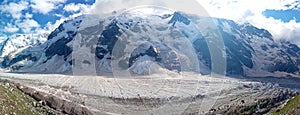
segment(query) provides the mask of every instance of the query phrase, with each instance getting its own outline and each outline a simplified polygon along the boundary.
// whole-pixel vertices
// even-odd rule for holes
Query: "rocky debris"
[[[296,93],[290,89],[284,88],[279,87],[279,86],[268,83],[261,83],[253,82],[255,83],[244,84],[239,87],[228,90],[224,90],[219,94],[220,98],[217,99],[214,105],[207,114],[223,114],[227,115],[238,114],[254,114],[259,115],[268,113],[272,109],[279,106],[284,103],[289,99],[293,97]],[[182,114],[193,114],[197,115],[206,113],[203,111],[199,111],[199,109],[205,96],[200,94],[195,96],[185,97],[170,96],[169,98],[156,98],[144,97],[138,94],[136,98],[128,98],[124,97],[120,98],[112,97],[107,97],[110,99],[116,104],[124,106],[133,111],[148,111],[162,107],[166,105],[173,105],[190,104]],[[130,114],[125,112],[124,114]]]
[[[10,83],[5,83],[4,87],[10,91],[11,91],[15,90],[11,87]]]
[[[28,87],[22,86],[19,84],[18,83],[17,87],[26,94],[29,95],[38,101],[40,102],[36,103],[33,103],[33,105],[38,107],[39,106],[46,105],[56,110],[58,110],[62,112],[63,113],[75,115],[89,115],[93,114],[88,110],[88,108],[80,104],[72,102],[71,101],[60,98],[52,94],[49,94],[44,92],[36,91],[35,89]]]
[[[252,84],[244,85],[244,90],[240,90],[232,89],[231,91],[232,93],[226,97],[219,99],[214,107],[217,109],[212,109],[211,114],[230,114],[228,115],[235,114],[264,114],[268,113],[271,109],[279,106],[289,99],[296,95],[297,94],[293,91],[289,89],[285,88],[281,88],[275,85],[272,85],[268,83],[264,84]],[[224,102],[229,99],[231,100],[228,104],[224,105],[224,103],[220,103],[220,102]],[[249,90],[253,88],[256,90]],[[253,87],[257,87],[256,89]],[[244,92],[239,92],[242,91]]]
[[[177,96],[173,96],[166,98],[157,98],[141,97],[138,93],[138,97],[136,98],[118,98],[110,97],[108,98],[114,101],[112,102],[122,105],[129,105],[142,106],[146,109],[152,109],[161,107],[167,104],[176,103],[196,103],[198,101],[203,99],[204,97],[204,95],[199,95],[186,97],[184,98]]]
[[[300,95],[298,92],[297,95],[291,99],[287,101],[285,101],[287,102],[278,107],[273,109],[272,113],[271,111],[270,113],[276,115],[283,115],[281,114],[290,115],[296,115],[296,114],[298,115],[300,112]]]
[[[31,115],[46,114],[48,115],[59,114],[58,112],[54,112],[51,108],[45,108],[47,107],[37,105],[38,102],[29,96],[23,93],[18,89],[16,87],[13,83],[7,80],[1,80],[0,78],[0,114],[3,115],[13,115],[26,114]]]
[[[36,100],[36,101],[31,102],[30,106],[37,108],[41,108],[46,106],[46,107],[54,109],[53,111],[48,114],[63,114],[82,115],[92,115],[92,114],[88,109],[88,108],[82,105],[75,102],[75,103],[58,97],[52,94],[49,94],[44,92],[38,91],[33,88],[27,87],[22,85],[18,83],[15,83],[11,81],[6,80],[2,80],[6,83],[4,85],[6,89],[8,89],[11,91],[13,91],[12,85],[16,86],[19,90]]]

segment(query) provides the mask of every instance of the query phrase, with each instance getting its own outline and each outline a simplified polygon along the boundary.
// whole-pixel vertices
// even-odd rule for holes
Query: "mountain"
[[[47,39],[48,34],[47,33],[43,34],[19,34],[10,36],[2,37],[0,39],[0,59],[2,63],[8,59],[13,59],[18,53],[24,51],[22,50],[28,49],[33,47],[38,46],[44,43]],[[13,60],[13,61],[23,64],[27,64],[17,60]],[[1,67],[6,68],[9,66],[5,64],[2,64]],[[12,67],[13,68],[17,69],[18,68]]]
[[[226,50],[229,55],[227,58],[227,71],[230,68],[234,68],[231,70],[240,70],[240,72],[236,71],[233,73],[243,74],[247,76],[275,76],[269,73],[282,73],[280,74],[287,73],[299,74],[299,59],[298,61],[299,53],[298,46],[294,44],[287,42],[281,42],[279,43],[274,41],[271,34],[266,30],[257,28],[249,24],[238,25],[232,21],[225,20],[219,19],[218,21],[220,30],[225,42]]]
[[[212,69],[211,47],[207,42],[215,36],[198,31],[197,26],[195,26],[205,18],[181,12],[177,12],[166,14],[144,14],[140,12],[129,11],[119,15],[115,15],[105,18],[100,18],[96,16],[81,16],[64,22],[48,36],[47,40],[42,44],[25,49],[9,56],[4,52],[9,50],[2,51],[4,58],[2,65],[5,68],[11,68],[12,71],[31,72],[58,73],[95,74],[100,75],[117,71],[124,71],[128,70],[132,73],[139,74],[149,74],[157,72],[170,71],[195,71],[204,74],[210,73]],[[300,54],[300,48],[296,45],[286,41],[277,42],[267,30],[258,28],[250,24],[238,24],[233,21],[224,19],[211,18],[216,25],[217,30],[209,28],[204,28],[206,32],[213,31],[218,31],[224,41],[224,45],[226,53],[226,75],[235,76],[287,76],[299,74]],[[223,49],[219,48],[220,52]]]
[[[30,47],[31,46],[40,45],[46,41],[47,39],[48,34],[17,34],[19,35],[15,35],[8,37],[10,38],[3,39],[0,46],[1,51],[0,55],[1,53],[0,57],[4,57],[8,55],[13,52],[16,52],[22,48]]]
[[[60,57],[58,56],[68,55],[71,53],[71,49],[65,45],[73,39],[76,33],[76,31],[79,25],[79,20],[83,20],[78,17],[78,20],[76,17],[75,19],[66,21],[62,24],[50,34],[42,44],[36,45],[22,50],[15,54],[11,56],[9,55],[4,57],[3,61],[2,62],[2,66],[5,68],[10,68],[12,71],[17,70],[23,69],[24,71],[37,72],[48,72],[51,70],[44,70],[50,67],[54,68],[50,71],[52,72],[60,72],[64,71],[65,73],[65,70],[61,68],[56,68],[54,67],[56,62],[54,62],[49,65],[44,64],[54,56]],[[56,66],[60,66],[64,65],[61,63],[62,65],[58,65]],[[64,61],[64,58],[62,58],[62,61]]]

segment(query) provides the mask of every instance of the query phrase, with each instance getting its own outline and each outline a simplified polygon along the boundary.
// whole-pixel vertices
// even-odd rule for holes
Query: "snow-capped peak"
[[[34,46],[35,45],[39,45],[45,42],[47,39],[48,34],[16,34],[18,35],[13,35],[9,37],[8,38],[3,40],[0,45],[1,55],[0,57],[4,57],[13,52],[15,52],[20,49],[26,47]]]
[[[177,12],[156,14],[144,13],[138,10],[133,11],[129,11],[103,19],[86,16],[83,16],[63,22],[57,29],[50,34],[47,41],[39,47],[41,54],[37,57],[30,53],[34,48],[15,55],[12,59],[6,57],[5,62],[10,68],[20,60],[29,60],[33,62],[29,65],[17,65],[27,70],[38,69],[44,72],[68,72],[72,71],[72,67],[78,66],[82,70],[87,70],[95,69],[95,73],[104,72],[112,72],[112,62],[123,69],[138,73],[148,73],[159,67],[170,70],[181,71],[194,71],[208,74],[212,66],[211,54],[210,49],[207,43],[207,37],[214,38],[209,34],[203,36],[196,26],[203,17]],[[296,46],[290,47],[289,43],[285,42],[280,44],[273,41],[271,34],[267,30],[257,28],[249,24],[238,24],[230,20],[211,18],[216,23],[219,30],[215,30],[210,28],[204,28],[207,32],[212,31],[218,31],[223,38],[225,47],[224,54],[221,56],[226,58],[226,75],[232,75],[251,76],[264,74],[268,76],[273,75],[274,77],[277,73],[296,74],[299,70],[300,62],[298,58],[300,56],[300,52]],[[71,54],[78,51],[82,51],[79,56]],[[194,69],[200,67],[200,70]]]

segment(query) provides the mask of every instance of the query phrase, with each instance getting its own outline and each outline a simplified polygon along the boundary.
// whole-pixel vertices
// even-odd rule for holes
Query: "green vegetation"
[[[0,81],[0,115],[34,115],[47,114],[51,114],[50,110],[49,110],[46,108],[45,108],[38,102],[29,96],[25,94],[21,91],[15,86],[7,82]]]
[[[274,115],[295,115],[300,113],[300,94],[296,96],[292,99],[290,100],[289,100],[287,104],[282,108],[276,110],[271,113]]]

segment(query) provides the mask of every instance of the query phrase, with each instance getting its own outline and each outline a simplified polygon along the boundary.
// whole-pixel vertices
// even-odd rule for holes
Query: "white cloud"
[[[294,19],[289,22],[284,22],[280,20],[275,19],[271,17],[267,19],[264,15],[263,17],[263,13],[266,9],[281,10],[286,10],[295,6],[296,5],[291,5],[290,7],[286,7],[286,5],[292,4],[296,4],[294,0],[255,0],[257,1],[251,0],[198,0],[198,1],[207,11],[212,17],[216,17],[234,20],[235,21],[239,23],[243,23],[248,22],[257,27],[266,29],[273,35],[275,40],[285,39],[286,40],[293,41],[299,44],[300,46],[300,33],[299,35],[300,29],[300,23],[296,23]]]
[[[77,12],[78,13],[73,13],[73,14],[67,17],[63,16],[65,15],[59,14],[53,14],[56,16],[60,18],[60,19],[57,20],[53,23],[49,22],[42,28],[37,28],[36,32],[37,31],[39,33],[46,33],[54,31],[56,28],[66,20],[68,20],[82,15],[87,13],[87,12],[90,8],[92,6],[83,4],[76,4],[72,3],[67,5],[63,8],[65,11],[73,12]]]
[[[21,21],[19,20],[16,21],[16,25],[25,33],[33,33],[33,28],[37,28],[41,26],[34,20],[32,19],[26,19]]]
[[[199,3],[198,3],[194,0],[188,1],[188,2],[181,0],[96,0],[96,2],[92,5],[90,10],[89,11],[90,14],[103,14],[110,13],[114,11],[119,11],[119,10],[135,8],[135,7],[148,5],[152,6],[165,7],[170,9],[183,11],[189,13],[196,13],[207,16],[207,14],[206,12],[202,12],[204,11],[202,7],[199,7]]]
[[[5,28],[4,26],[4,32],[13,33],[14,33],[19,31],[19,28],[14,25],[13,25],[10,23],[9,22]]]
[[[27,13],[25,14],[25,18],[30,19],[28,18],[32,18],[33,14]]]
[[[62,3],[66,2],[66,0],[32,0],[32,2],[31,7],[36,11],[43,14],[46,14],[53,10],[58,8],[59,4]]]
[[[18,19],[22,17],[22,11],[28,9],[28,5],[29,3],[25,1],[21,1],[17,3],[10,3],[5,5],[1,5],[0,8],[1,11],[4,12],[8,12],[13,18]]]
[[[298,8],[294,6],[300,5],[300,2],[295,2],[295,0],[198,0],[194,0],[187,2],[180,0],[166,0],[162,1],[154,0],[96,0],[96,2],[92,5],[91,10],[89,10],[91,14],[111,13],[112,11],[116,11],[142,5],[153,5],[164,6],[173,9],[178,10],[182,10],[189,13],[196,13],[202,15],[208,15],[214,17],[223,18],[233,20],[240,24],[248,22],[257,27],[267,29],[273,36],[275,40],[280,40],[282,39],[292,41],[300,45],[300,23],[296,23],[294,19],[289,22],[285,22],[272,18],[267,18],[262,14],[266,9],[281,10],[286,10],[292,8]],[[194,1],[198,1],[195,4]]]
[[[41,30],[50,32],[48,31],[52,32],[53,31],[58,27],[59,27],[59,25],[63,23],[65,20],[69,20],[82,15],[82,13],[78,13],[74,14],[69,16],[70,17],[65,17],[62,15],[57,14],[55,15],[61,18],[57,20],[53,23],[48,22],[44,28],[40,29]]]
[[[61,14],[53,14],[56,16],[62,18],[66,17],[65,16]]]
[[[57,21],[53,24],[52,24],[49,22],[47,23],[45,28],[44,29],[48,30],[53,31],[61,24],[64,22],[65,18],[61,18],[60,20],[55,20]]]
[[[205,0],[207,1],[198,0],[199,3],[209,12],[211,16],[215,17],[219,17],[224,18],[235,20],[240,20],[246,17],[251,16],[258,14],[260,14],[267,9],[286,9],[288,8],[284,7],[284,4],[288,4],[292,2],[291,0],[285,0],[287,1],[279,0],[255,0],[257,1],[251,0],[221,0],[223,1],[217,0]],[[246,15],[250,13],[252,15]]]
[[[65,11],[71,12],[75,12],[80,11],[85,12],[91,7],[89,5],[81,4],[77,4],[71,3],[67,5],[63,8]]]

